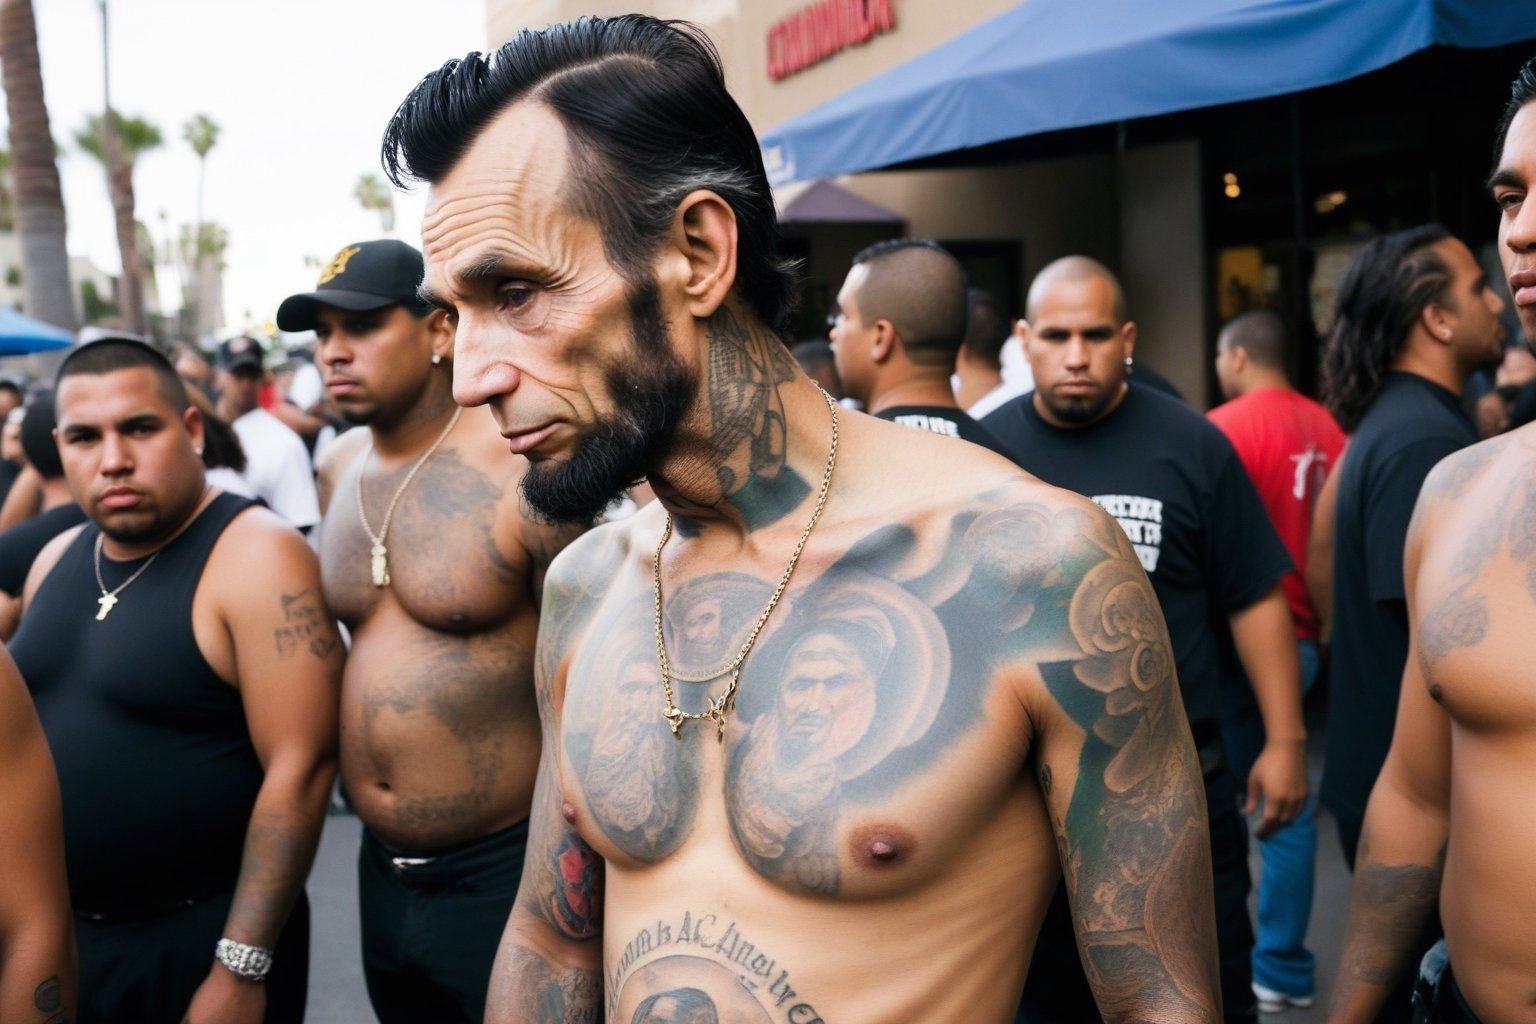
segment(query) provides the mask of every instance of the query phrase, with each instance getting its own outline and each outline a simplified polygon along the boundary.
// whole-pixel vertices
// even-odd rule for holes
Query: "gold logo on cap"
[[[344,273],[349,260],[360,251],[360,247],[353,246],[342,249],[323,270],[316,285],[323,285]]]

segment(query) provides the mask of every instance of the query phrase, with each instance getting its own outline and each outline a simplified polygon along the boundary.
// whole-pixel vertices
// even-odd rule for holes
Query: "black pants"
[[[382,1024],[478,1024],[482,1021],[492,965],[521,879],[527,837],[527,821],[443,853],[424,858],[391,848],[365,829],[359,856],[359,889],[364,968],[371,1003]]]
[[[1447,955],[1445,943],[1442,939],[1426,953],[1420,966],[1413,993],[1413,1024],[1482,1024],[1465,1000],[1457,984]]]
[[[79,958],[79,1024],[180,1024],[196,991],[213,968],[215,945],[223,933],[233,894],[227,893],[178,906],[169,912],[149,917],[124,920],[84,913],[75,915]],[[301,1024],[305,1014],[309,966],[309,904],[301,894],[274,951],[273,967],[265,983],[267,990],[266,1024]]]
[[[1246,903],[1251,884],[1247,858],[1247,828],[1238,807],[1238,784],[1220,754],[1201,760],[1206,766],[1205,785],[1212,850],[1216,919],[1224,1018],[1228,1022],[1256,1022],[1257,1008],[1251,985],[1251,954],[1255,939]],[[1060,884],[1040,930],[1017,1019],[1022,1024],[1080,1024],[1102,1020],[1079,959],[1065,887]]]

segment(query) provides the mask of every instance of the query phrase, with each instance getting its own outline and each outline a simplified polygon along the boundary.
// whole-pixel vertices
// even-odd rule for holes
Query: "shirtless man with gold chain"
[[[326,600],[353,634],[343,682],[341,738],[342,779],[365,827],[359,864],[364,963],[370,998],[381,1022],[480,1022],[489,973],[519,878],[540,739],[532,687],[532,660],[543,574],[549,559],[573,532],[533,524],[519,512],[516,487],[527,461],[508,454],[485,410],[458,411],[450,395],[453,328],[416,298],[423,267],[419,251],[394,239],[349,244],[323,269],[317,290],[285,299],[276,318],[285,330],[314,329],[329,397],[344,418],[363,427],[343,435],[322,460],[321,489],[325,512],[319,542]]]
[[[426,294],[456,322],[455,399],[490,407],[511,449],[531,458],[523,495],[548,517],[582,519],[644,474],[660,499],[629,519],[594,530],[557,558],[547,582],[536,673],[544,744],[524,877],[492,978],[487,1021],[998,1022],[1012,1019],[1037,926],[1063,867],[1075,899],[1079,938],[1100,1003],[1111,1020],[1219,1020],[1209,854],[1200,775],[1180,705],[1166,631],[1147,580],[1122,530],[1088,501],[1035,482],[998,456],[839,409],[798,368],[771,328],[786,321],[793,270],[778,259],[774,208],[753,131],[725,89],[717,55],[697,30],[636,15],[561,24],[442,67],[407,97],[385,135],[385,166],[395,180],[428,181]]]
[[[1536,784],[1536,668],[1532,667],[1530,636],[1536,601],[1536,426],[1528,426],[1455,453],[1438,464],[1424,484],[1408,535],[1404,560],[1410,643],[1392,745],[1367,807],[1332,1020],[1370,1021],[1397,978],[1409,970],[1419,935],[1437,900],[1446,938],[1422,959],[1414,1001],[1431,1022],[1530,1022],[1536,1012],[1536,887],[1533,883],[1536,838],[1523,802]],[[1521,69],[1499,128],[1498,162],[1489,184],[1500,213],[1499,250],[1526,341],[1536,345],[1536,103],[1536,60]]]

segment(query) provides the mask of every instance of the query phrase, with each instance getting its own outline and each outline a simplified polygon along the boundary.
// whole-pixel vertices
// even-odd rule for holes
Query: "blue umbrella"
[[[21,355],[64,348],[72,345],[75,339],[72,332],[45,322],[25,316],[0,303],[0,356]]]

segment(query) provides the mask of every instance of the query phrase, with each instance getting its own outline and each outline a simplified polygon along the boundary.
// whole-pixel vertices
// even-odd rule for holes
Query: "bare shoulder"
[[[285,585],[285,581],[296,573],[318,579],[318,563],[316,555],[299,531],[271,510],[260,506],[252,506],[236,515],[221,534],[209,557],[206,574],[238,599],[241,593],[266,590]]]
[[[1501,503],[1505,492],[1517,479],[1530,473],[1536,460],[1536,422],[1511,432],[1493,437],[1458,451],[1442,459],[1429,473],[1421,489],[1413,525],[1415,533],[1442,518],[1462,511],[1475,512],[1478,501],[1470,500],[1479,495],[1496,494]]]
[[[324,450],[316,463],[317,479],[322,487],[333,487],[347,467],[357,459],[368,446],[370,437],[368,430],[360,427],[348,430],[338,435]]]

